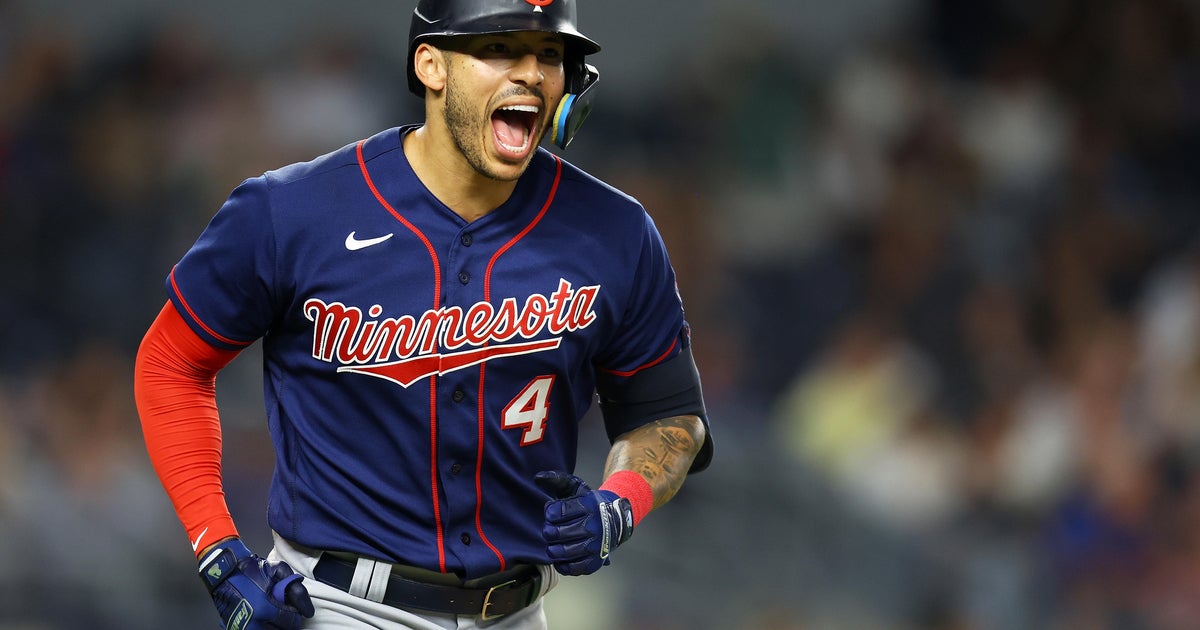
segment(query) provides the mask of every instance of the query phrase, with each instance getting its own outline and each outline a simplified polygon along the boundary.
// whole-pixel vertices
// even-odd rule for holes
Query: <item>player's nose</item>
[[[537,55],[533,53],[527,53],[515,59],[510,74],[511,80],[516,83],[529,86],[534,86],[539,85],[545,80],[545,76],[542,71],[540,61]]]

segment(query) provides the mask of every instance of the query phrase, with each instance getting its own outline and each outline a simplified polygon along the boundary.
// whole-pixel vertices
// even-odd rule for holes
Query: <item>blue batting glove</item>
[[[200,563],[199,576],[205,584],[220,615],[222,627],[228,630],[300,630],[303,618],[311,618],[315,611],[301,577],[284,562],[269,562],[249,551],[240,539],[234,538],[215,545]]]
[[[535,476],[536,484],[552,497],[545,505],[545,523],[543,529],[548,555],[558,572],[565,575],[589,575],[608,563],[610,553],[631,536],[633,529],[633,513],[630,501],[606,490],[593,490],[579,477],[555,471],[542,471]]]

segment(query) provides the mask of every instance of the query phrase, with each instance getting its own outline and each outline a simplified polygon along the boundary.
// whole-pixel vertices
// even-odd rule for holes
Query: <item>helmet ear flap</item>
[[[567,92],[561,100],[553,118],[551,130],[553,142],[562,149],[566,148],[591,112],[594,93],[592,89],[598,81],[598,70],[592,65],[580,62],[568,77]]]

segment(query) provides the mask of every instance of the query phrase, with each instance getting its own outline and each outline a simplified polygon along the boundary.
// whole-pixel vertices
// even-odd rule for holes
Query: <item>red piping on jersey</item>
[[[446,562],[444,529],[440,512],[437,447],[437,374],[430,377],[430,444],[431,464],[430,473],[431,495],[436,532],[439,567],[441,572],[447,572]],[[360,140],[356,146],[357,160],[365,182],[379,203],[395,218],[416,235],[426,248],[431,258],[434,274],[434,288],[433,307],[436,311],[440,306],[441,282],[440,264],[435,250],[428,238],[414,225],[402,216],[379,192],[372,180],[363,155],[363,146],[367,140]]]
[[[485,278],[484,300],[490,302],[490,281],[493,267],[500,256],[529,233],[538,222],[544,217],[555,197],[561,177],[562,167],[561,159],[556,156],[551,156],[555,159],[556,169],[555,177],[546,201],[536,217],[519,233],[498,249],[491,259],[486,269]]]
[[[223,336],[217,333],[202,321],[195,313],[181,293],[175,279],[174,273],[176,267],[172,267],[169,277],[172,288],[180,303],[187,312],[190,318],[207,333],[220,342],[243,348],[248,346],[253,342],[236,341]]]
[[[434,294],[434,308],[440,308],[440,291],[441,277],[440,266],[435,249],[430,241],[421,231],[398,212],[381,194],[376,187],[369,173],[363,154],[363,146],[366,140],[360,140],[356,147],[358,161],[364,180],[379,203],[391,214],[417,236],[427,249],[433,263],[435,289]]]
[[[489,540],[483,530],[481,517],[482,507],[482,469],[484,452],[485,422],[484,392],[486,364],[481,364],[479,371],[479,388],[477,413],[478,443],[475,471],[476,504],[475,509],[475,526],[479,537],[498,558],[501,572],[506,569],[506,558]],[[554,200],[561,177],[562,169],[561,159],[553,155],[556,167],[555,176],[546,200],[539,212],[527,226],[495,252],[487,265],[484,278],[484,301],[491,302],[490,285],[494,266],[500,256],[524,237],[536,226],[545,215]]]
[[[618,371],[600,368],[604,372],[621,377],[629,377],[645,369],[652,367],[665,360],[672,352],[678,344],[678,338],[676,338],[671,345],[663,354],[649,362],[633,369],[629,371]]]

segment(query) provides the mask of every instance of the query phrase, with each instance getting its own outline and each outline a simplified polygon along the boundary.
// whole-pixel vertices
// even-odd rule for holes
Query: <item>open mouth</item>
[[[502,153],[506,153],[514,157],[521,157],[530,150],[531,139],[536,126],[540,108],[534,105],[510,105],[501,107],[494,111],[491,118],[496,144]]]

